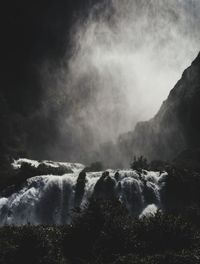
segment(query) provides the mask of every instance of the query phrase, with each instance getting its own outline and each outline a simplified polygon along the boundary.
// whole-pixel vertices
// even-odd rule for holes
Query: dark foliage
[[[134,155],[133,162],[131,164],[131,169],[135,170],[140,171],[143,169],[143,170],[147,170],[149,166],[149,165],[146,158],[142,156],[138,157],[138,158],[135,156]]]
[[[167,171],[168,173],[165,186],[163,190],[163,200],[166,209],[171,211],[174,212],[182,212],[188,208],[195,207],[200,208],[200,175],[199,173],[187,170],[174,167],[169,167]]]
[[[0,256],[0,263],[12,264],[17,263],[29,263],[33,264],[40,263],[46,263],[50,264],[57,263],[62,263],[61,261],[62,259],[59,247],[59,241],[61,234],[61,230],[57,229],[56,227],[52,228],[48,227],[41,227],[25,226],[23,227],[5,227],[0,229],[0,245],[1,249]]]
[[[165,161],[159,160],[154,160],[150,162],[149,165],[149,170],[155,171],[159,171],[161,172],[166,170],[169,165],[169,163]]]
[[[161,160],[154,160],[150,162],[143,156],[138,156],[140,157],[134,156],[133,161],[132,160],[130,168],[139,172],[140,172],[143,170],[161,171],[160,172],[167,170],[166,169],[169,165],[170,164],[166,162]]]
[[[189,149],[182,152],[175,158],[173,162],[176,167],[180,168],[184,168],[191,171],[200,172],[200,149],[198,148],[191,148],[193,149]]]
[[[87,208],[82,213],[81,211],[75,215],[72,225],[68,226],[55,227],[45,227],[41,226],[35,227],[31,226],[17,227],[2,227],[0,230],[0,263],[49,263],[92,264],[125,264],[129,263],[172,264],[182,263],[187,264],[194,264],[199,263],[200,229],[191,222],[193,221],[188,222],[185,217],[159,213],[159,212],[153,217],[138,219],[129,216],[125,208],[117,201],[103,201],[100,203],[92,200]]]

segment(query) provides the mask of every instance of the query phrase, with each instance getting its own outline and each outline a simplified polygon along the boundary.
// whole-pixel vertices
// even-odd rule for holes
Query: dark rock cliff
[[[137,124],[134,131],[121,135],[119,139],[119,145],[121,150],[126,157],[130,159],[134,155],[143,155],[150,159],[157,159],[172,160],[181,152],[186,149],[197,148],[200,146],[200,53],[190,67],[185,70],[182,77],[171,91],[166,101],[164,101],[160,109],[154,118],[146,122],[141,122]]]

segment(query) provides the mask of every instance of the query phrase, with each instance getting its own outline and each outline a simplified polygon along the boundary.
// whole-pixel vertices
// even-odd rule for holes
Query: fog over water
[[[85,155],[85,149],[94,150],[101,144],[108,141],[113,141],[122,133],[133,129],[137,121],[147,120],[155,115],[161,104],[167,97],[169,92],[181,77],[183,70],[189,66],[198,53],[200,37],[199,31],[200,15],[200,2],[196,0],[181,1],[177,0],[109,0],[96,5],[89,10],[89,15],[80,17],[76,20],[71,31],[71,51],[67,53],[60,66],[55,66],[44,64],[42,71],[44,85],[48,87],[45,96],[49,100],[43,106],[48,115],[49,108],[60,108],[60,119],[56,122],[60,130],[60,143],[62,151],[58,143],[58,149],[51,150],[62,156],[61,152],[65,153],[69,150],[68,158],[80,161],[87,159]]]

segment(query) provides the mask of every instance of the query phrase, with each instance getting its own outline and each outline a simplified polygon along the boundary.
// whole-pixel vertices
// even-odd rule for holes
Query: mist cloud
[[[114,141],[122,133],[133,129],[138,121],[150,119],[158,110],[161,104],[180,77],[184,69],[189,66],[199,51],[199,40],[200,4],[198,0],[189,1],[169,0],[122,0],[110,0],[96,5],[90,11],[88,16],[77,20],[72,30],[71,44],[72,48],[70,58],[68,53],[60,66],[54,67],[47,65],[43,68],[44,84],[48,88],[45,94],[46,100],[43,106],[47,114],[59,108],[60,116],[56,123],[60,131],[59,144],[51,151],[60,158],[82,161],[88,161],[94,159],[98,146],[109,141]]]

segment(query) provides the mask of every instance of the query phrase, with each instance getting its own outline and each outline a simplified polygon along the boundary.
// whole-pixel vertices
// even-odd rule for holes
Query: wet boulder
[[[86,178],[86,173],[83,169],[83,171],[81,171],[79,175],[76,183],[75,192],[74,204],[75,208],[79,208],[81,204],[84,194],[85,190]]]
[[[97,182],[94,188],[93,197],[93,198],[98,199],[108,200],[113,199],[115,198],[116,194],[115,190],[116,182],[114,179],[109,176],[109,172],[107,170],[105,173],[104,171],[101,177]]]

